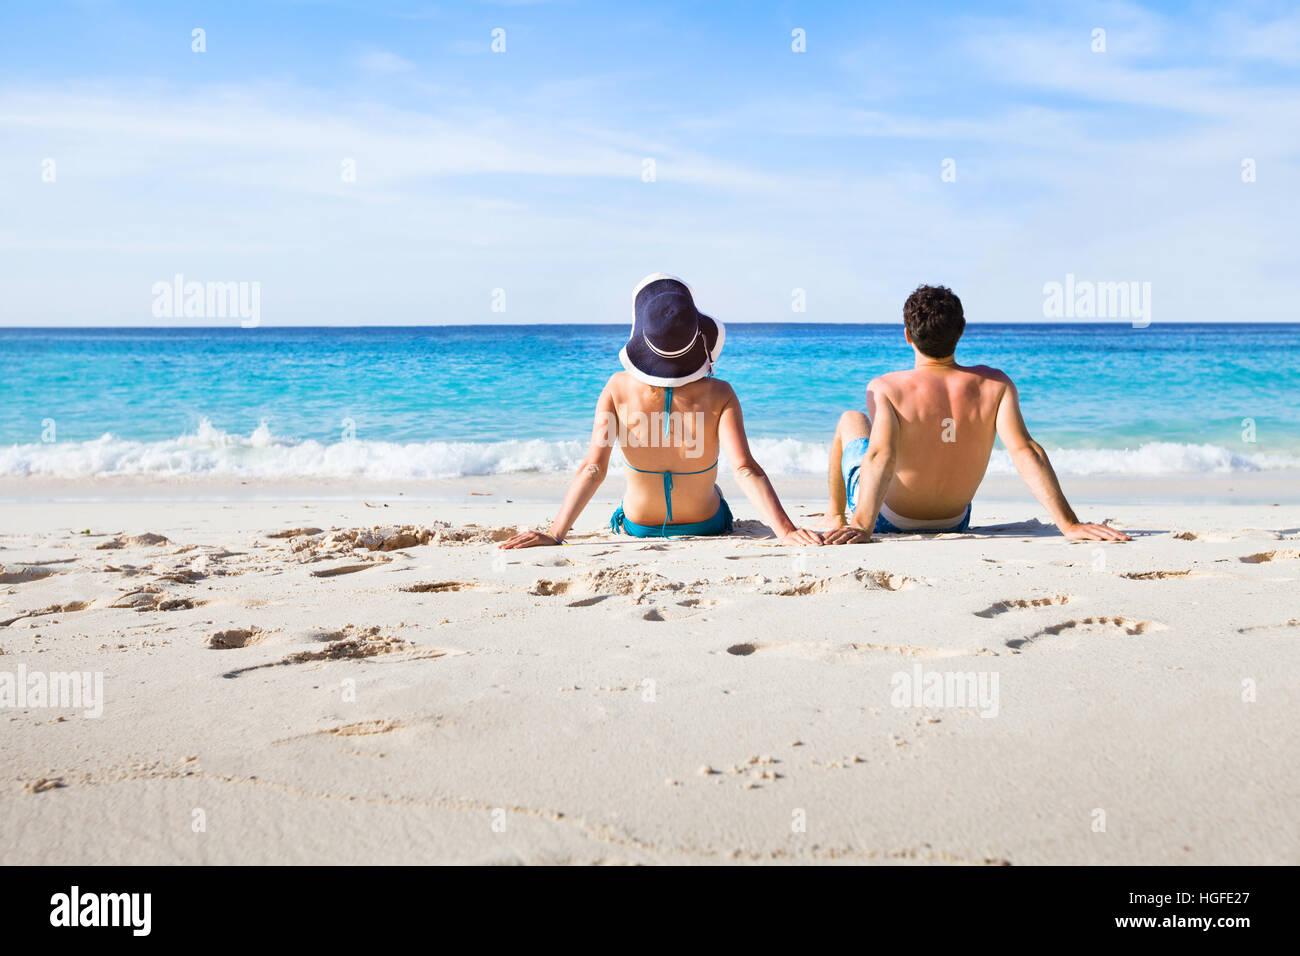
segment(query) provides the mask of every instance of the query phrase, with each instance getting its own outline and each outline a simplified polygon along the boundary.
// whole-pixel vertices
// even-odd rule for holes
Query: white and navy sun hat
[[[723,348],[726,333],[723,323],[699,312],[696,307],[689,287],[679,279],[662,273],[654,273],[642,280],[634,291],[634,321],[629,341],[620,352],[620,362],[629,373],[646,384],[662,387],[680,386],[711,375]]]

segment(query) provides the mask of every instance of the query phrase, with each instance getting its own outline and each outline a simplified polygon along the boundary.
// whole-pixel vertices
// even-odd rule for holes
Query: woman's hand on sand
[[[796,528],[778,538],[780,544],[795,546],[821,546],[823,542],[822,535],[814,531],[800,528]]]
[[[854,526],[845,525],[823,533],[823,540],[826,545],[837,545],[869,543],[871,539],[870,533]]]
[[[561,541],[546,533],[534,531],[528,531],[517,534],[498,545],[500,549],[516,549],[543,546],[560,546]]]
[[[1127,541],[1131,540],[1129,535],[1103,524],[1083,523],[1077,522],[1061,528],[1062,534],[1067,538],[1080,540]]]

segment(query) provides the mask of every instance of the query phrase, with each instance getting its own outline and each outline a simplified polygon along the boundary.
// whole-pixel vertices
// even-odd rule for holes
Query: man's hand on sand
[[[815,531],[800,528],[796,528],[778,538],[780,544],[795,546],[821,546],[823,542],[823,536]]]
[[[844,525],[823,534],[824,544],[829,545],[863,544],[871,542],[871,534],[863,529],[848,525]]]
[[[527,531],[515,535],[499,545],[499,549],[516,549],[543,546],[556,546],[562,543],[559,540],[548,534],[535,531]]]
[[[1062,533],[1065,537],[1078,540],[1127,541],[1131,540],[1129,535],[1103,524],[1085,523],[1076,523],[1061,528]]]

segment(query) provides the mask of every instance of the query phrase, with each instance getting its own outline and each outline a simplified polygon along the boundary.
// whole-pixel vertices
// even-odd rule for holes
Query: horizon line
[[[125,331],[148,330],[253,332],[260,330],[310,330],[331,329],[350,330],[371,329],[578,328],[622,328],[629,324],[625,321],[613,322],[531,322],[527,323],[501,322],[409,324],[405,323],[331,324],[262,324],[248,329],[236,324],[207,325],[169,324],[110,325],[0,325],[0,333],[7,331]],[[1131,321],[1042,319],[1038,320],[985,321],[967,321],[966,327],[1128,327],[1141,331],[1156,326],[1287,326],[1300,325],[1300,319],[1205,320],[1153,321],[1145,326],[1133,326]],[[728,327],[775,326],[845,327],[866,327],[895,328],[904,325],[901,319],[886,322],[810,321],[804,320],[778,321],[764,320],[727,322]]]

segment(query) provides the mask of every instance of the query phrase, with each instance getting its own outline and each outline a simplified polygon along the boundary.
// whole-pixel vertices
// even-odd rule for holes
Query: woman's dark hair
[[[913,344],[925,355],[934,358],[945,358],[954,354],[956,345],[964,330],[965,323],[962,305],[959,299],[948,287],[921,285],[908,298],[904,306],[904,324]]]

